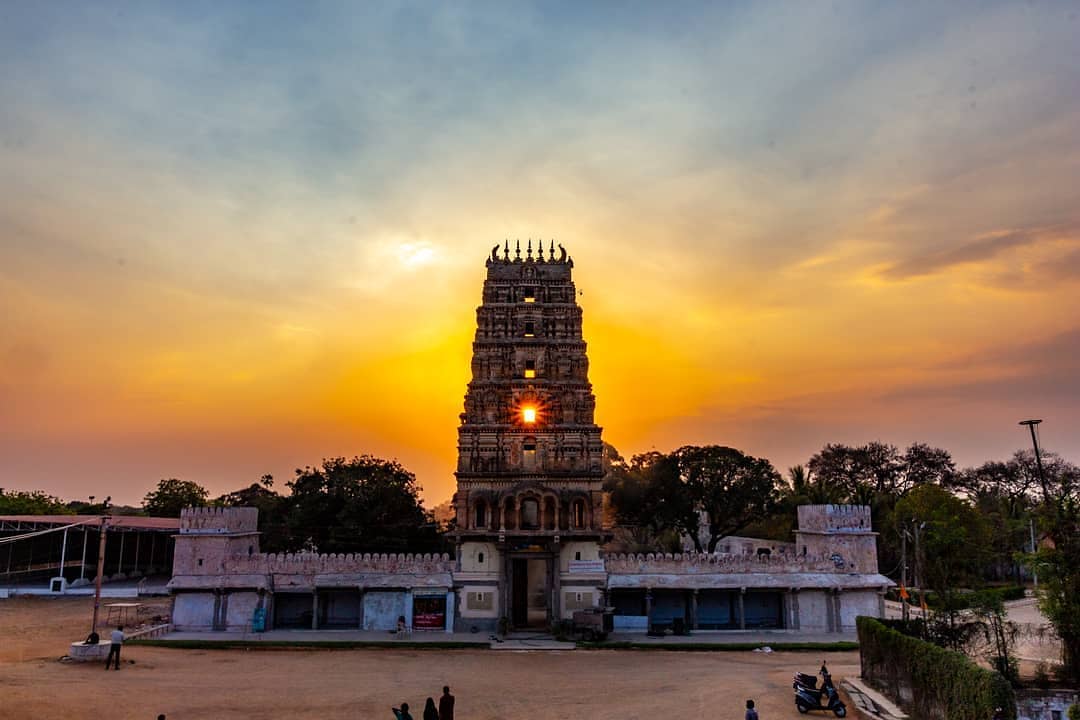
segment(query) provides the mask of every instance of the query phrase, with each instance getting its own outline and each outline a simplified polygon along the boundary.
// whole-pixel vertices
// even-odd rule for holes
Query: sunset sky
[[[1080,8],[1076,3],[418,3],[11,2],[0,11],[0,487],[136,503],[162,477],[196,480],[216,495],[274,473],[280,490],[295,468],[332,456],[368,453],[399,460],[417,474],[430,505],[452,494],[456,436],[487,252],[505,238],[555,238],[573,255],[603,437],[626,455],[687,444],[724,443],[770,459],[783,471],[829,442],[927,442],[949,448],[962,466],[1004,457],[1030,444],[1018,420],[1041,417],[1044,446],[1080,462]]]

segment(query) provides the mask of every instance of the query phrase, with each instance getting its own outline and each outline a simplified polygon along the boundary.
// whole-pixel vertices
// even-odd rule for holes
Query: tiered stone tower
[[[603,523],[601,428],[594,423],[595,400],[588,378],[587,346],[582,337],[582,315],[571,273],[574,264],[560,244],[558,255],[552,242],[547,251],[529,241],[522,257],[522,245],[495,247],[489,258],[473,348],[472,371],[459,430],[457,480],[455,506],[461,582],[463,586],[462,615],[474,617],[477,625],[490,618],[506,617],[512,626],[541,625],[598,602],[605,578],[597,547],[607,536]]]

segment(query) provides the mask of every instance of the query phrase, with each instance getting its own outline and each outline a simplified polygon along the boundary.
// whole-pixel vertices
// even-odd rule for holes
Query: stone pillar
[[[220,590],[214,590],[213,593],[214,601],[214,605],[212,618],[211,629],[215,631],[222,629],[220,620],[221,612],[222,596]]]
[[[359,596],[358,629],[360,630],[364,630],[364,602],[365,588],[362,586],[358,586]]]
[[[887,589],[883,587],[877,591],[878,597],[878,608],[879,618],[885,618],[886,607],[885,604],[885,598]]]
[[[406,627],[412,628],[413,622],[413,610],[414,606],[413,597],[413,591],[411,587],[405,591],[405,607],[404,611]]]
[[[498,617],[507,617],[507,622],[511,622],[510,611],[510,588],[511,584],[510,579],[512,564],[509,551],[509,547],[507,543],[501,543],[500,554],[502,559],[503,569],[499,581],[500,591],[500,605]]]
[[[454,625],[456,612],[455,599],[455,593],[452,589],[448,589],[446,595],[446,607],[445,630],[446,634],[452,634],[454,631]]]
[[[696,589],[691,590],[690,617],[690,630],[698,630],[698,606],[699,590]]]
[[[312,594],[312,613],[311,630],[318,630],[318,622],[319,606],[318,593],[317,589],[313,589]]]
[[[741,587],[738,597],[738,617],[740,630],[745,630],[745,606],[744,599],[746,592],[746,587]]]
[[[124,546],[125,534],[127,533],[120,533],[120,545],[118,559],[117,570],[117,574],[120,574],[122,571],[122,566]]]
[[[799,603],[799,588],[792,588],[790,592],[790,596],[792,623],[792,629],[799,630],[801,627],[801,621]]]
[[[648,633],[651,629],[651,622],[652,602],[653,598],[652,593],[652,588],[647,587],[645,596],[646,608],[646,629]]]
[[[841,616],[841,592],[839,588],[834,591],[833,602],[833,608],[835,615],[835,619],[834,623],[835,631],[839,633],[843,631]]]
[[[563,617],[561,612],[563,599],[561,591],[561,559],[560,554],[557,550],[551,561],[552,573],[552,587],[553,593],[552,610],[554,619],[558,621]]]

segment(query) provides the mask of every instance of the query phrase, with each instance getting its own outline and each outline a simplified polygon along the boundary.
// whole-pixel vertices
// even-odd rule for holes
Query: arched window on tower
[[[539,506],[535,499],[529,498],[522,501],[521,506],[522,529],[537,529],[539,524]]]
[[[574,528],[581,529],[585,527],[585,509],[584,502],[579,499],[574,501],[572,508],[572,524]]]
[[[531,440],[526,440],[523,445],[523,469],[528,472],[536,470],[536,442]]]

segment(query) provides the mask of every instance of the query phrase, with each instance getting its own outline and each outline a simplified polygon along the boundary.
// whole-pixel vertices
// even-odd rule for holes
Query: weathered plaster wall
[[[875,617],[880,617],[879,596],[876,591],[851,591],[839,593],[841,631],[854,631],[856,627],[856,617],[860,615]]]
[[[368,592],[364,594],[363,625],[365,630],[391,630],[396,628],[399,616],[408,616],[412,613],[407,611],[407,594],[399,591],[384,591],[382,592]]]
[[[230,592],[228,597],[226,620],[228,630],[249,630],[252,622],[254,611],[258,604],[259,600],[258,594],[254,592]]]
[[[1080,696],[1075,691],[1067,690],[1019,690],[1017,694],[1017,720],[1053,720],[1055,711],[1059,712],[1062,719],[1069,717],[1067,711],[1070,705],[1080,702]]]
[[[215,599],[213,593],[181,593],[176,595],[172,613],[172,621],[175,628],[182,631],[200,631],[212,629],[215,606]]]
[[[808,572],[833,573],[837,571],[834,561],[822,556],[800,556],[794,557],[783,555],[764,556],[701,554],[688,553],[678,554],[611,555],[605,558],[607,573],[641,574],[706,574],[729,573],[804,573]]]
[[[800,630],[814,632],[826,632],[829,628],[828,614],[829,610],[829,594],[823,591],[817,591],[803,590],[798,593],[799,621]]]
[[[466,542],[461,545],[461,571],[468,572],[493,572],[498,570],[501,566],[500,556],[496,544],[489,542]]]
[[[596,561],[600,560],[600,551],[598,543],[594,541],[585,542],[577,541],[563,543],[560,553],[560,568],[561,572],[566,573],[570,571],[570,561]]]

